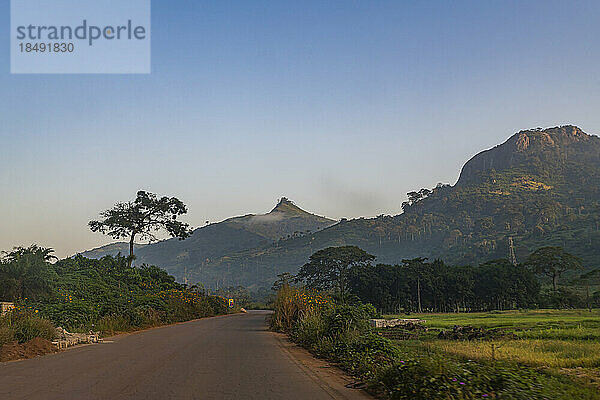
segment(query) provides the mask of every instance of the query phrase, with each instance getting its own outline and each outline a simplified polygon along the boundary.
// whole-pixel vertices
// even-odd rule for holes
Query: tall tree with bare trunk
[[[187,206],[177,198],[164,196],[160,198],[155,194],[144,191],[138,191],[136,199],[125,203],[119,202],[113,208],[100,212],[101,220],[93,220],[89,222],[90,229],[94,232],[100,232],[110,236],[114,239],[129,238],[129,266],[131,266],[134,256],[134,245],[136,238],[143,240],[157,240],[155,233],[164,229],[168,234],[181,240],[186,238],[193,232],[188,224],[176,220],[180,216],[187,213]]]

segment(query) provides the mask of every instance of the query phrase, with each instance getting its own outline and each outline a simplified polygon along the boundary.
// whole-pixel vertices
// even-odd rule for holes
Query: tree
[[[582,286],[586,288],[586,299],[587,307],[591,313],[594,303],[594,298],[596,294],[600,296],[600,291],[593,294],[590,291],[591,287],[600,285],[600,268],[598,268],[583,274],[569,283],[573,285]]]
[[[348,281],[351,270],[355,267],[360,267],[369,265],[376,257],[355,246],[342,246],[340,247],[329,247],[319,251],[310,256],[309,262],[302,266],[297,276],[297,280],[306,282],[307,287],[318,290],[322,290],[334,288],[338,291],[341,301],[344,302],[348,288]]]
[[[427,197],[432,194],[432,190],[430,190],[426,188],[422,188],[419,192],[421,199],[425,199]]]
[[[27,248],[19,247],[10,252],[4,253],[0,262],[0,300],[9,300],[13,301],[27,298],[36,300],[51,295],[53,284],[57,276],[49,261],[57,258],[52,255],[53,250],[33,245]]]
[[[186,238],[192,233],[188,224],[177,221],[177,217],[187,213],[187,208],[184,203],[174,197],[165,197],[158,198],[155,194],[143,191],[138,191],[136,199],[132,202],[118,203],[111,209],[101,212],[100,216],[104,219],[97,221],[90,221],[89,226],[92,231],[109,235],[114,239],[128,238],[130,247],[129,262],[130,267],[133,260],[135,239],[138,234],[141,240],[157,240],[153,233],[165,229],[172,237],[176,237],[182,240]]]
[[[374,266],[355,267],[351,270],[349,281],[349,292],[364,302],[372,304],[380,310],[395,313],[399,313],[401,308],[406,306],[411,302],[408,298],[408,294],[410,290],[404,269],[396,265],[378,264]]]
[[[277,275],[277,279],[273,284],[271,290],[275,292],[278,292],[282,287],[286,285],[290,285],[294,279],[294,275],[288,272],[287,272],[282,273]]]
[[[412,276],[416,277],[417,283],[417,298],[418,312],[422,314],[421,288],[421,284],[424,280],[431,281],[430,265],[426,262],[427,258],[420,257],[412,259],[402,260],[404,266]]]
[[[535,276],[532,271],[521,264],[513,265],[508,259],[497,259],[481,264],[476,270],[475,294],[477,299],[485,309],[491,309],[495,308],[499,310],[511,308],[524,307],[535,303],[539,290],[539,284]]]
[[[570,254],[560,247],[542,247],[537,250],[528,257],[526,264],[534,273],[546,275],[552,279],[554,292],[558,290],[558,280],[563,273],[570,270],[580,269],[582,267],[581,260],[577,257]]]

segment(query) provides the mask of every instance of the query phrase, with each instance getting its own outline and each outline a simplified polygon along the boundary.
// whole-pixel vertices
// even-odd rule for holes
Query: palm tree
[[[19,247],[10,252],[4,252],[0,264],[0,275],[2,278],[2,283],[0,283],[0,294],[7,300],[19,300],[25,298],[36,298],[43,297],[50,294],[56,275],[49,262],[57,258],[52,255],[53,249],[40,247],[33,245],[27,248]]]

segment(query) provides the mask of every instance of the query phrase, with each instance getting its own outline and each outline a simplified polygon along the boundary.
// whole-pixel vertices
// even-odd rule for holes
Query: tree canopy
[[[51,293],[52,285],[56,279],[56,273],[50,268],[48,268],[48,262],[54,258],[52,249],[44,248],[33,245],[27,248],[19,247],[10,252],[5,252],[0,260],[0,300],[5,301],[15,301],[27,298],[36,300],[47,296]]]
[[[187,207],[182,201],[174,197],[164,197],[158,198],[156,194],[138,190],[136,200],[127,202],[115,204],[114,208],[100,212],[101,220],[93,220],[89,222],[90,229],[94,232],[100,232],[110,236],[114,239],[128,238],[130,246],[130,265],[133,259],[134,243],[137,236],[142,240],[157,240],[155,233],[161,230],[165,230],[173,237],[185,240],[192,232],[188,224],[176,220],[180,216],[187,213]]]
[[[553,247],[549,246],[540,248],[530,255],[527,260],[526,264],[534,273],[543,274],[551,278],[552,278],[553,289],[556,291],[558,288],[558,281],[561,275],[566,271],[580,269],[582,266],[581,260],[577,257],[570,254],[560,247]]]
[[[345,300],[347,291],[349,274],[352,268],[369,265],[376,257],[355,246],[342,246],[340,247],[331,247],[318,251],[309,257],[309,262],[302,266],[297,276],[297,280],[305,282],[308,288],[319,290],[329,289],[333,288],[337,290],[341,300]]]
[[[365,302],[369,302],[381,310],[390,312],[411,311],[445,312],[464,310],[477,311],[523,307],[535,307],[540,286],[532,272],[521,264],[515,266],[505,259],[494,260],[477,266],[450,266],[439,260],[429,262],[422,258],[406,260],[400,265],[379,264],[372,267],[356,268],[351,271],[349,282],[349,291]]]

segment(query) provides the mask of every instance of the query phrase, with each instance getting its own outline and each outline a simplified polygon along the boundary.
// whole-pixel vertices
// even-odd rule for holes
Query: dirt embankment
[[[38,356],[58,352],[57,348],[49,340],[38,337],[24,343],[18,343],[17,341],[5,344],[0,349],[0,362],[31,358]]]

